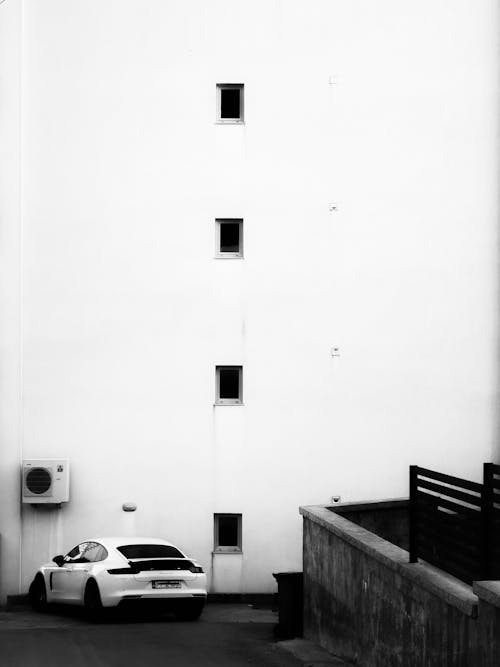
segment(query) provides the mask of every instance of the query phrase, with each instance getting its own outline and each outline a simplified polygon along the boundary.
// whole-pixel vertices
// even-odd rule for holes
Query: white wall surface
[[[214,512],[243,513],[243,557],[225,570],[244,593],[273,591],[272,572],[302,568],[299,505],[328,502],[334,494],[353,500],[406,495],[408,465],[414,463],[479,480],[483,461],[498,460],[498,14],[494,0],[421,0],[210,1],[24,0],[23,113],[23,297],[22,420],[24,457],[69,457],[72,467],[71,502],[58,513],[24,508],[21,590],[25,591],[36,565],[90,535],[121,533],[163,535],[198,556],[211,575]],[[215,217],[244,217],[245,260],[214,260]],[[245,83],[245,125],[215,125],[217,82]],[[214,407],[215,365],[244,365],[244,406]],[[14,425],[3,424],[3,456],[15,460],[19,443],[6,435]],[[19,592],[15,575],[4,580],[4,594]],[[11,503],[16,490],[10,463],[6,495]],[[138,503],[132,518],[120,510],[125,500]],[[19,225],[16,210],[10,212],[8,234]],[[3,309],[13,295],[3,286]],[[6,548],[14,550],[14,523]],[[229,579],[212,587],[226,592]],[[332,346],[340,347],[340,358],[330,356]]]
[[[22,20],[22,6],[18,1],[0,4],[0,604],[4,601],[6,592],[17,593],[20,585],[21,520],[20,515],[20,470],[22,434],[21,408],[21,334],[22,324],[20,303],[22,274],[21,267],[22,212],[21,145],[22,140],[21,115]]]

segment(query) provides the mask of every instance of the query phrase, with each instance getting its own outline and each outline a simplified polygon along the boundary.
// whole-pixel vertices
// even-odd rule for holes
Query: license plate
[[[180,588],[181,586],[181,582],[179,581],[175,581],[171,580],[173,581],[153,581],[151,586],[155,589],[161,589]]]

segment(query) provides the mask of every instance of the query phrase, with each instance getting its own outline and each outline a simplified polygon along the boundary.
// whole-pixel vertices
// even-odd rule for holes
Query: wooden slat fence
[[[486,462],[484,466],[484,479],[482,484],[455,477],[417,466],[410,466],[410,562],[415,562],[421,558],[468,583],[483,579],[500,579],[500,528],[500,466]]]
[[[500,579],[500,465],[496,465],[492,463],[485,463],[483,475],[485,504],[484,502],[484,519],[483,524],[484,546],[483,573],[483,579],[491,580]]]

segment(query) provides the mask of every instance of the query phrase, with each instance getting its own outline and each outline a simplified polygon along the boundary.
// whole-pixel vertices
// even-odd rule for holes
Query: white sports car
[[[196,620],[202,612],[207,596],[206,577],[201,566],[170,543],[157,538],[98,538],[87,540],[77,545],[65,556],[56,556],[51,563],[42,566],[36,574],[29,590],[30,601],[37,610],[43,610],[49,603],[60,603],[84,606],[91,616],[98,617],[104,609],[122,606],[128,603],[149,602],[171,610],[184,620]]]

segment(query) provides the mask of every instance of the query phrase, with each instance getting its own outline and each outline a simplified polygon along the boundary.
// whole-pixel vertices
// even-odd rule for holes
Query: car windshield
[[[128,559],[164,558],[184,558],[184,556],[179,550],[172,546],[167,545],[149,544],[136,544],[132,545],[125,545],[117,547],[119,552]]]

